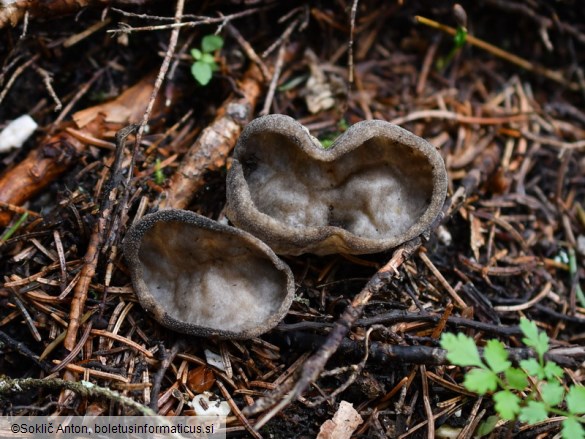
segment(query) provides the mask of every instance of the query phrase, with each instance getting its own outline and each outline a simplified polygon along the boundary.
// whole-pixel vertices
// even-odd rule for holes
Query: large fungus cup
[[[397,126],[381,120],[362,121],[352,126],[327,150],[300,124],[290,117],[282,115],[270,115],[253,120],[243,131],[235,148],[233,164],[227,175],[228,216],[235,225],[253,234],[268,244],[276,253],[296,255],[303,253],[327,254],[336,253],[361,254],[380,252],[394,247],[417,236],[426,230],[441,211],[447,191],[447,175],[443,159],[434,147],[423,139]]]
[[[202,336],[213,336],[242,339],[255,337],[273,328],[287,313],[294,295],[294,279],[288,266],[281,261],[268,246],[248,233],[219,223],[189,211],[168,209],[145,216],[128,231],[124,243],[124,251],[130,271],[135,291],[143,307],[154,315],[155,319],[165,326],[178,332]]]

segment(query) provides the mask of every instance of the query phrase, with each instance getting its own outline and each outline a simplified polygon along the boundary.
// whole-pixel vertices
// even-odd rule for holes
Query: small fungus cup
[[[336,253],[363,254],[385,251],[416,237],[428,228],[441,211],[447,191],[447,174],[443,159],[435,148],[423,139],[397,126],[381,120],[362,121],[352,126],[327,150],[298,122],[286,115],[268,115],[254,120],[244,129],[235,148],[233,161],[227,177],[227,215],[236,226],[251,233],[266,243],[278,254],[298,255],[303,253],[328,254]]]
[[[273,328],[287,313],[294,295],[294,278],[288,266],[281,261],[267,245],[248,233],[185,210],[169,209],[147,215],[130,228],[125,238],[124,249],[135,291],[143,307],[154,315],[155,319],[163,325],[178,332],[200,336],[216,336],[220,338],[246,339],[255,337]]]

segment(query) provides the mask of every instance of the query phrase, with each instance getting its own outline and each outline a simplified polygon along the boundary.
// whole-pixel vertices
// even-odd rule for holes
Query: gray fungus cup
[[[298,255],[303,253],[328,254],[337,253],[360,254],[374,253],[390,249],[417,236],[426,230],[441,211],[447,191],[447,174],[443,160],[437,150],[425,140],[397,126],[381,120],[362,121],[352,126],[327,150],[298,122],[285,115],[269,115],[253,120],[243,131],[235,148],[233,161],[227,177],[227,216],[238,227],[251,233],[266,243],[278,254]]]
[[[189,211],[170,209],[147,215],[130,228],[124,240],[124,250],[135,290],[141,304],[148,311],[163,325],[178,332],[195,335],[242,339],[255,337],[273,328],[287,313],[294,295],[294,280],[290,269],[273,252],[268,246],[247,232],[219,223]]]

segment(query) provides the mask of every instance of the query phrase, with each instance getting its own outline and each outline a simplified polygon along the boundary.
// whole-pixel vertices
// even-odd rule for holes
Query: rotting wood
[[[52,181],[68,169],[85,149],[85,145],[67,133],[61,133],[42,142],[40,146],[36,148],[21,162],[0,176],[0,202],[19,206],[41,191]],[[9,223],[13,215],[11,211],[0,211],[0,227],[5,226]]]

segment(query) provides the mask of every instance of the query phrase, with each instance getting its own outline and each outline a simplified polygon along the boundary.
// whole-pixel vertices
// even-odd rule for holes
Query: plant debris
[[[19,148],[0,151],[0,408],[5,414],[30,415],[113,414],[122,415],[192,416],[205,397],[226,415],[229,437],[315,437],[343,406],[351,404],[363,422],[352,426],[352,437],[436,437],[447,434],[467,439],[491,430],[493,437],[552,437],[561,433],[563,419],[524,416],[517,421],[494,420],[496,403],[489,388],[482,397],[463,386],[466,370],[451,364],[440,342],[443,333],[464,334],[482,353],[489,341],[514,369],[538,360],[561,366],[553,391],[569,395],[563,412],[571,413],[567,431],[579,432],[585,356],[585,243],[585,10],[575,1],[481,0],[461,3],[394,0],[295,2],[220,0],[209,2],[95,1],[70,2],[29,0],[0,5],[1,54],[0,87],[0,132],[26,113],[38,126]],[[290,116],[328,144],[359,121],[379,119],[398,125],[431,143],[444,160],[448,179],[447,198],[438,216],[423,234],[385,253],[287,256],[284,260],[294,274],[295,296],[286,317],[270,332],[247,340],[186,336],[165,328],[140,306],[121,247],[127,232],[147,214],[166,208],[186,209],[225,225],[226,176],[232,165],[232,150],[243,128],[255,117],[270,113]],[[522,343],[521,319],[525,317],[549,337],[543,358]],[[224,43],[207,51],[205,81],[197,82],[192,74],[193,52],[209,34]]]

